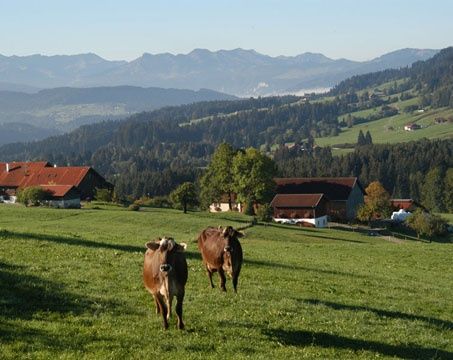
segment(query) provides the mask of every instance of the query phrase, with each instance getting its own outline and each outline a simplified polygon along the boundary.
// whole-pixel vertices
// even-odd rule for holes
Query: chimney
[[[6,172],[9,172],[9,163],[6,163]]]

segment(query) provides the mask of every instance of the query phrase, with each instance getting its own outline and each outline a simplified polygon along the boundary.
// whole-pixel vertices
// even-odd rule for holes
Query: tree
[[[365,144],[368,145],[372,145],[373,143],[371,135],[369,131],[367,131],[365,135]]]
[[[422,204],[427,208],[434,211],[440,212],[444,211],[444,198],[443,200],[444,193],[443,188],[444,184],[442,180],[442,172],[439,167],[435,167],[430,170],[426,175],[425,180],[422,187]]]
[[[444,180],[444,199],[445,207],[448,212],[453,213],[453,168],[449,168],[446,172]]]
[[[210,163],[205,173],[200,181],[201,187],[201,196],[204,207],[208,206],[214,201],[219,201],[222,196],[226,193],[228,200],[229,210],[232,210],[233,177],[232,165],[235,151],[228,143],[222,143],[217,148],[213,155]]]
[[[433,215],[426,212],[418,208],[413,214],[406,219],[406,222],[410,228],[417,232],[417,238],[419,239],[421,234],[430,237],[435,235],[440,236],[445,234],[447,229],[447,223],[444,219],[439,216]]]
[[[381,219],[386,218],[390,216],[392,210],[390,200],[390,195],[385,189],[379,181],[375,181],[370,183],[368,187],[365,190],[366,194],[365,199],[365,204],[360,207],[357,214],[357,218],[362,221],[369,221],[375,219]]]
[[[253,148],[249,148],[242,152],[238,152],[233,161],[233,168],[234,190],[236,191],[239,201],[251,201],[263,204],[271,200],[275,189],[274,177],[277,171],[274,161],[262,154],[257,150]]]
[[[32,186],[20,190],[17,196],[17,200],[22,203],[26,206],[32,205],[33,206],[37,206],[45,199],[48,194],[44,189],[39,186]]]
[[[182,206],[184,213],[187,213],[187,208],[190,206],[194,206],[198,205],[198,198],[196,188],[194,184],[190,182],[185,182],[176,188],[170,195],[171,202],[176,206]]]
[[[357,142],[357,146],[361,146],[366,145],[366,140],[364,135],[362,131],[363,130],[360,130],[358,136]]]
[[[346,118],[346,123],[348,128],[352,128],[354,125],[354,120],[355,118],[350,114],[348,114]]]

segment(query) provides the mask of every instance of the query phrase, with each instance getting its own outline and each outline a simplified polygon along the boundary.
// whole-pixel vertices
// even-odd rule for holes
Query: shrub
[[[22,203],[26,206],[36,206],[40,205],[42,201],[46,198],[47,194],[47,192],[39,186],[31,186],[33,187],[28,187],[20,190],[17,196],[17,200]]]
[[[140,207],[138,204],[132,203],[134,204],[129,205],[128,210],[133,211],[139,211]]]
[[[112,199],[113,195],[111,190],[103,188],[96,188],[95,197],[95,198],[97,201],[108,202],[112,202]]]
[[[249,198],[246,202],[244,212],[245,215],[255,215],[253,203],[254,202],[250,199]]]
[[[257,217],[259,221],[268,222],[270,222],[272,219],[272,208],[269,204],[265,204],[259,206],[256,212]]]
[[[406,224],[417,233],[418,239],[422,234],[429,237],[436,236],[444,236],[447,232],[447,223],[444,219],[439,216],[427,213],[419,209],[417,209],[413,214],[406,219]]]

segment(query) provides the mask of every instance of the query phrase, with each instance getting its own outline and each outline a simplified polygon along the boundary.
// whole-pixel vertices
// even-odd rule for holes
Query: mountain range
[[[316,90],[326,89],[351,76],[391,68],[407,67],[414,62],[427,59],[436,54],[439,50],[425,49],[403,49],[388,53],[368,61],[355,61],[344,59],[332,59],[320,54],[307,52],[296,56],[281,56],[273,57],[261,54],[253,50],[240,49],[212,51],[204,49],[196,49],[189,53],[174,55],[169,53],[153,54],[146,53],[133,61],[110,61],[93,54],[42,56],[44,55],[18,56],[0,56],[0,90],[7,90],[33,92],[39,89],[61,87],[129,86],[171,88],[196,90],[204,88],[244,97],[309,92]]]

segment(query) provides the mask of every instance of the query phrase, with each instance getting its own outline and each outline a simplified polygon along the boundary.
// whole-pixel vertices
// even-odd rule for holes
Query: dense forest
[[[374,145],[358,146],[353,153],[340,157],[333,157],[330,148],[314,148],[313,137],[335,136],[348,121],[347,116],[339,123],[339,117],[352,111],[380,107],[377,117],[391,116],[393,109],[390,105],[397,98],[391,94],[400,93],[411,96],[408,90],[433,106],[444,106],[448,97],[448,106],[452,106],[451,87],[453,83],[453,47],[442,51],[431,60],[415,63],[412,67],[353,77],[341,83],[327,95],[335,95],[327,101],[314,97],[300,97],[292,96],[194,103],[189,105],[163,108],[155,111],[136,114],[122,121],[110,121],[84,126],[68,134],[52,137],[39,142],[10,144],[0,147],[1,161],[46,160],[59,165],[91,165],[115,184],[118,195],[137,198],[143,195],[166,195],[180,183],[199,179],[217,146],[225,142],[236,148],[257,147],[274,157],[282,176],[359,176],[364,185],[378,179],[394,197],[411,197],[429,204],[423,197],[425,181],[433,170],[440,188],[444,190],[450,173],[453,140],[416,142],[396,145]],[[386,90],[385,97],[359,90],[391,81],[395,84]],[[445,209],[448,201],[440,200],[438,207]],[[289,149],[288,142],[298,145]],[[369,119],[355,119],[355,121],[373,121]]]

